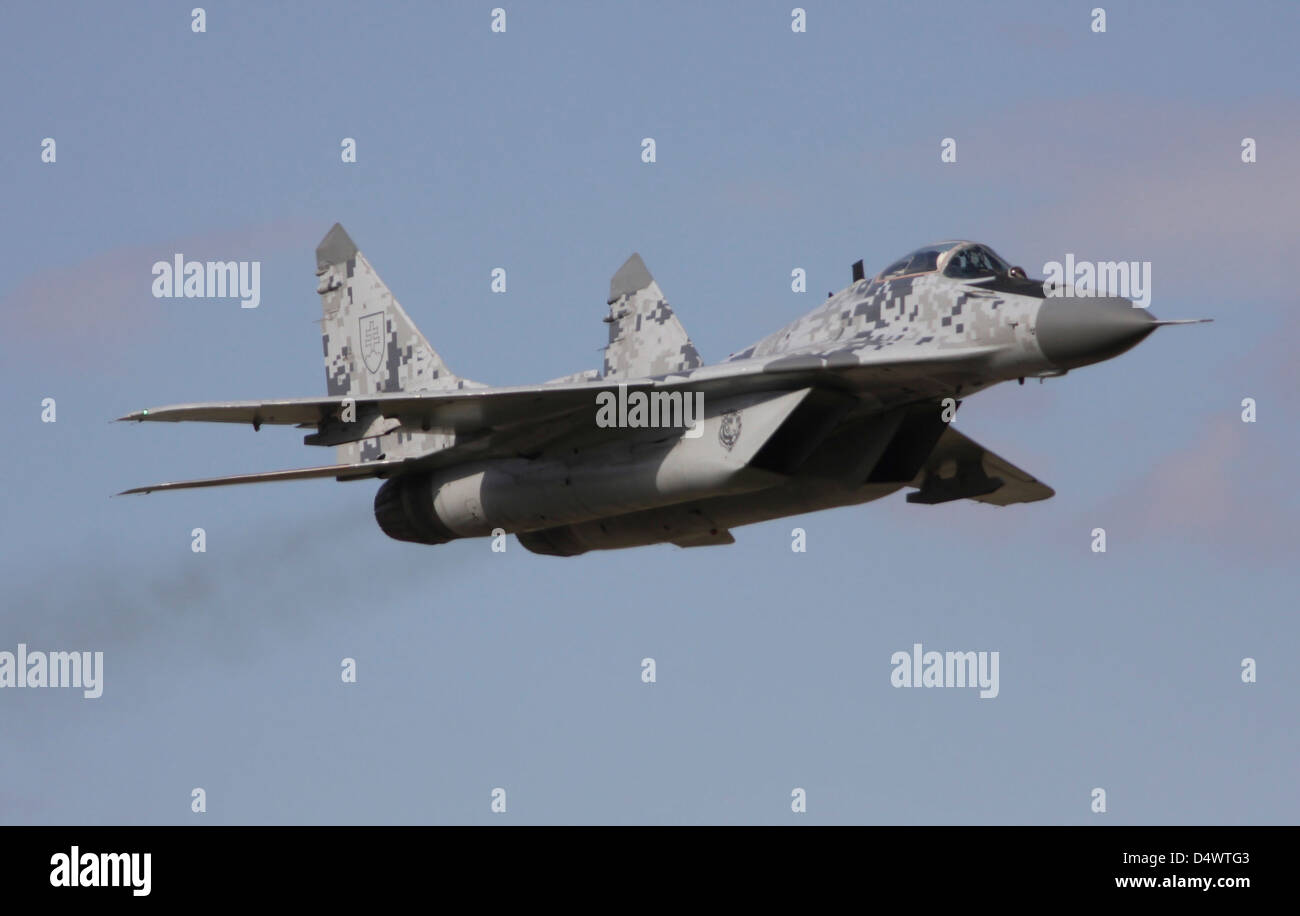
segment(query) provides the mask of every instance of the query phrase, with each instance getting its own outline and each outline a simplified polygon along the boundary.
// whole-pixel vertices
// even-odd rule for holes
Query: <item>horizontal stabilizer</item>
[[[116,495],[241,484],[319,478],[334,478],[338,480],[346,480],[385,476],[390,471],[406,463],[409,459],[392,459],[357,463],[235,475],[186,481],[160,483],[126,490]]]

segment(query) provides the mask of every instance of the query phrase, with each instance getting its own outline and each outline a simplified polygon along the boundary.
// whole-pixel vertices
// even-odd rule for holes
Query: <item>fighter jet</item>
[[[859,260],[852,268],[852,283],[791,324],[720,362],[707,366],[637,253],[613,274],[607,301],[608,342],[602,367],[533,386],[491,387],[453,375],[342,227],[336,223],[316,249],[327,397],[186,404],[140,410],[118,419],[130,421],[197,421],[306,428],[305,444],[337,448],[335,464],[136,487],[126,493],[312,478],[383,479],[373,506],[378,526],[393,539],[430,545],[512,532],[530,552],[559,556],[661,543],[690,547],[735,543],[731,529],[747,524],[879,499],[907,487],[909,503],[934,504],[966,499],[997,506],[1046,500],[1054,490],[956,430],[950,423],[961,400],[1001,382],[1056,376],[1122,354],[1166,323],[1124,298],[1073,295],[1070,288],[1050,291],[977,241],[949,241],[917,249],[868,279]]]

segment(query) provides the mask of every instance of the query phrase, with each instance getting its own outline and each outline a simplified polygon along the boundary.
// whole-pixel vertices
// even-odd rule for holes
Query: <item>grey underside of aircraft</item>
[[[666,542],[686,547],[733,543],[731,529],[756,522],[879,499],[908,486],[908,501],[928,505],[966,498],[997,506],[1047,499],[1052,488],[956,431],[950,423],[961,400],[999,382],[1054,375],[1122,353],[1163,323],[1118,297],[1053,296],[978,243],[954,242],[919,250],[869,280],[855,264],[854,282],[800,319],[720,363],[706,365],[639,256],[631,256],[611,280],[606,321],[610,332],[603,367],[539,385],[493,388],[455,376],[420,332],[341,226],[335,225],[316,251],[328,396],[324,397],[177,405],[133,412],[122,420],[289,425],[311,430],[305,443],[336,448],[336,463],[306,468],[137,487],[125,493],[325,477],[346,480],[385,478],[374,503],[379,526],[393,538],[427,544],[512,532],[532,552],[561,555]]]

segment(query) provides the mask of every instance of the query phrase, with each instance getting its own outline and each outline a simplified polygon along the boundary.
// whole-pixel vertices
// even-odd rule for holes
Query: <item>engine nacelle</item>
[[[433,501],[435,483],[431,475],[408,475],[385,481],[376,494],[374,505],[374,511],[377,522],[386,535],[397,540],[433,545],[445,543],[459,537],[445,526],[434,512],[429,511]]]
[[[807,389],[794,392],[746,395],[711,405],[699,436],[666,436],[656,439],[624,439],[582,452],[576,457],[503,458],[476,462],[425,474],[407,474],[386,481],[375,497],[375,516],[382,530],[394,539],[437,545],[457,538],[487,536],[497,529],[515,533],[544,530],[664,507],[702,498],[751,492],[778,484],[785,478],[777,472],[749,466],[757,450],[806,395]]]

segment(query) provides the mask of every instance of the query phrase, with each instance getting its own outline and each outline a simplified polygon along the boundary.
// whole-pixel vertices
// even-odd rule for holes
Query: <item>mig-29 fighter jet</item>
[[[998,506],[1047,499],[1055,491],[950,426],[958,401],[1000,382],[1056,375],[1122,354],[1164,323],[1124,298],[1050,294],[979,242],[950,241],[913,251],[870,278],[854,263],[852,283],[798,320],[721,362],[706,364],[636,253],[611,278],[604,367],[534,386],[490,387],[455,376],[423,336],[342,227],[336,223],[316,250],[327,388],[325,397],[187,404],[135,411],[121,420],[290,425],[311,430],[304,443],[337,448],[336,464],[144,486],[125,493],[311,478],[384,478],[374,502],[380,528],[394,539],[429,544],[510,532],[530,551],[557,556],[666,542],[685,547],[734,543],[732,527],[881,498],[909,486],[908,502],[928,504],[967,498]]]

